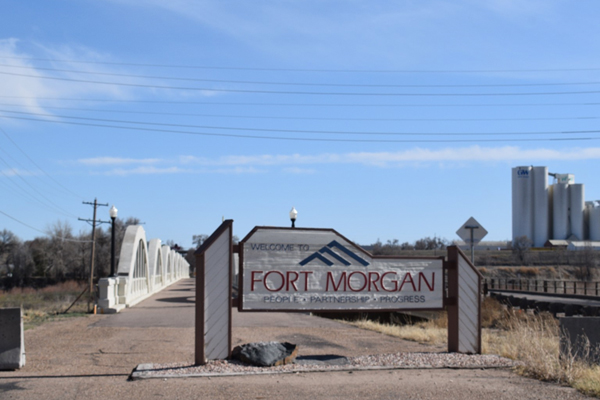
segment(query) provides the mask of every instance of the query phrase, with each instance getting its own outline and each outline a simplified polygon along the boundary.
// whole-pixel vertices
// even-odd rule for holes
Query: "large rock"
[[[275,366],[293,363],[298,353],[298,346],[287,342],[282,343],[278,342],[259,342],[241,345],[234,348],[232,354],[232,358],[237,359],[247,364],[258,366]]]

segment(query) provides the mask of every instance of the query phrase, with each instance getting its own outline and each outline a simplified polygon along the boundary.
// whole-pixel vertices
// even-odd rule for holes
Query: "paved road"
[[[572,389],[520,377],[507,370],[415,370],[309,373],[278,375],[158,380],[127,381],[127,377],[136,365],[144,363],[194,362],[194,311],[193,307],[194,285],[193,280],[182,280],[137,306],[116,315],[99,315],[47,323],[25,333],[27,364],[22,370],[0,372],[0,399],[135,399],[140,398],[201,399],[444,399],[479,400],[483,398],[506,399],[581,399],[586,398]],[[234,344],[271,340],[288,341],[300,344],[300,355],[329,354],[349,355],[376,354],[400,351],[445,351],[439,347],[425,346],[303,314],[234,313]]]

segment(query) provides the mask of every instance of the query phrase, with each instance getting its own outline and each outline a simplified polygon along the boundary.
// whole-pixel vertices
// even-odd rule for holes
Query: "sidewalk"
[[[0,399],[104,399],[154,398],[213,399],[284,398],[288,399],[319,398],[361,399],[370,398],[448,399],[460,397],[464,400],[485,398],[506,399],[585,399],[574,390],[519,377],[506,370],[409,370],[311,373],[233,377],[151,380],[128,382],[127,377],[138,364],[149,363],[194,362],[194,280],[188,279],[179,282],[130,309],[114,315],[99,315],[48,323],[24,333],[27,358],[26,368],[12,372],[0,372]],[[446,351],[441,348],[421,345],[304,314],[262,313],[234,313],[233,344],[272,340],[293,342],[300,346],[300,355],[333,354],[352,356],[404,351],[411,352]]]

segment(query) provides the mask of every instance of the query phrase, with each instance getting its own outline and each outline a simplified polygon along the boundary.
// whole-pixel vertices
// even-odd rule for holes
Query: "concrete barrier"
[[[564,317],[560,319],[561,336],[560,341],[560,351],[563,356],[570,356],[595,363],[600,363],[600,317]]]
[[[21,368],[25,365],[24,334],[22,312],[21,308],[0,308],[0,370],[13,370]]]

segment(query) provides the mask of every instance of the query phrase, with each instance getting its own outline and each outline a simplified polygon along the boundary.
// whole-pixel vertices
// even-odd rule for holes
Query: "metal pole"
[[[95,197],[93,207],[94,207],[93,212],[92,235],[91,263],[90,264],[90,287],[89,289],[90,293],[88,305],[88,312],[90,312],[90,304],[93,300],[93,284],[94,270],[95,248],[95,236],[96,218],[97,204],[97,200]]]
[[[470,230],[471,248],[471,259],[473,266],[474,264],[474,227],[471,227]]]
[[[115,218],[111,217],[111,265],[111,269],[110,276],[113,277],[115,276]]]

